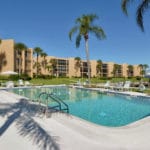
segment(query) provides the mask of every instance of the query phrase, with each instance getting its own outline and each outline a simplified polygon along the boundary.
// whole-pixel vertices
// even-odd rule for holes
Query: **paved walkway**
[[[39,111],[39,107],[33,103],[29,103],[20,96],[4,91],[0,91],[0,149],[3,150],[65,150],[120,150],[150,150],[150,141],[149,143],[150,135],[150,117],[141,120],[127,126],[115,128],[109,128],[101,126],[96,125],[82,120],[73,116],[59,113],[55,113],[47,118]]]

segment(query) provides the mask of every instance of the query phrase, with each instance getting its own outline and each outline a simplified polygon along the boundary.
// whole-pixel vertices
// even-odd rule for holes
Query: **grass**
[[[57,78],[47,79],[37,78],[33,78],[30,82],[34,84],[45,85],[51,84],[49,85],[55,84],[53,85],[62,84],[68,84],[66,85],[76,83],[80,80],[81,83],[86,82],[87,78]],[[103,78],[91,78],[91,84],[104,83],[108,80],[109,80],[114,83],[117,82],[129,80],[132,82],[140,82],[140,80],[138,80],[135,78],[127,79],[129,78],[109,78],[111,79]],[[145,83],[145,81],[148,82],[148,79],[144,78],[142,79]]]

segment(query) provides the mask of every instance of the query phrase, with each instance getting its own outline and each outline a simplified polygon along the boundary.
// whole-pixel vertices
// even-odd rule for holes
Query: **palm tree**
[[[101,77],[102,71],[102,60],[98,59],[100,60],[97,60],[96,70],[97,70],[98,75],[100,75]]]
[[[39,56],[42,54],[43,50],[39,47],[35,47],[33,50],[33,52],[36,56],[36,64],[35,62],[36,70],[36,77],[39,73],[40,66],[39,61]]]
[[[114,77],[119,77],[121,75],[119,73],[121,69],[121,65],[117,64],[114,64],[112,73]]]
[[[52,71],[52,72],[53,77],[55,73],[57,77],[57,60],[54,58],[52,59],[49,61],[51,65]]]
[[[46,57],[47,57],[47,53],[43,52],[41,53],[41,57],[43,57],[42,65],[45,71],[46,71],[47,60]]]
[[[7,65],[6,55],[5,52],[1,52],[0,55],[0,73],[2,71],[3,67]]]
[[[70,30],[69,35],[70,41],[71,39],[73,34],[77,32],[78,32],[76,39],[76,47],[78,48],[80,45],[81,38],[83,37],[85,41],[85,46],[86,56],[88,68],[88,81],[90,84],[90,65],[89,52],[88,45],[89,33],[94,33],[98,39],[104,39],[106,37],[104,32],[102,28],[98,26],[94,25],[93,24],[94,20],[98,19],[98,16],[94,14],[91,14],[87,15],[82,15],[81,17],[77,18],[75,22],[77,24]]]
[[[143,19],[143,15],[146,10],[150,8],[149,5],[150,7],[150,0],[141,0],[141,1],[137,8],[136,15],[136,19],[137,23],[141,29],[143,32],[144,30]],[[127,9],[127,5],[133,1],[135,0],[122,0],[122,6],[121,4],[123,12],[127,15],[128,15]]]
[[[52,70],[52,66],[50,65],[46,65],[46,69],[47,69],[50,74]]]
[[[140,69],[140,73],[143,77],[146,73],[147,68],[148,68],[150,67],[146,64],[139,64],[139,66],[138,66]]]
[[[80,57],[76,57],[73,59],[77,62],[75,62],[75,67],[76,73],[77,73],[81,66],[81,58]]]
[[[133,68],[134,70],[133,65],[128,65],[128,71],[127,69],[128,77],[132,77],[133,75]]]
[[[19,58],[18,59],[19,75],[20,77],[22,65],[22,51],[24,51],[28,48],[27,47],[24,43],[16,43],[14,46],[15,51],[16,51]]]
[[[140,75],[143,76],[143,66],[144,65],[140,64],[138,66],[140,69]]]

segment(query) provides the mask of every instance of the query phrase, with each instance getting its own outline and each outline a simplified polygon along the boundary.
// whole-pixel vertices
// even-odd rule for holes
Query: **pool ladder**
[[[69,113],[69,108],[67,104],[61,99],[57,96],[52,93],[49,93],[43,92],[41,93],[40,93],[38,97],[39,97],[39,104],[43,103],[42,102],[41,97],[43,95],[45,95],[46,105],[47,109],[50,109],[58,111],[67,111],[65,112]],[[58,104],[54,106],[49,106],[49,98],[55,102]]]

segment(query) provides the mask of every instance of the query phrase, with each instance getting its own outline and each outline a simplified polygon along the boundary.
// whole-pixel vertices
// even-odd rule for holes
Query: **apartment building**
[[[58,77],[64,76],[69,77],[87,77],[88,75],[88,66],[86,60],[80,60],[80,62],[78,62],[78,67],[77,64],[77,60],[74,59],[76,58],[62,58],[51,56],[43,57],[39,57],[38,67],[34,64],[38,63],[35,61],[37,61],[35,57],[33,57],[33,52],[32,48],[22,51],[17,51],[14,49],[15,43],[16,42],[12,39],[7,39],[9,40],[2,40],[1,44],[0,45],[0,73],[6,71],[14,71],[19,73],[17,74],[26,74],[32,77],[34,73],[35,74],[52,75]],[[90,71],[91,77],[101,76],[102,77],[111,77],[115,76],[117,77],[140,76],[140,69],[137,64],[132,66],[132,71],[131,69],[129,73],[129,64],[117,64],[113,62],[102,62],[100,75],[98,72],[97,67],[97,61],[95,60],[90,60]],[[114,69],[115,65],[117,69],[115,71]]]
[[[88,75],[88,68],[87,61],[85,60],[80,60],[80,62],[78,62],[78,66],[76,66],[77,62],[78,61],[74,59],[76,58],[62,58],[51,56],[47,56],[46,59],[46,65],[50,67],[41,67],[43,66],[41,65],[40,69],[40,74],[51,75],[59,77],[61,76],[74,77],[87,77]],[[129,64],[117,64],[113,62],[102,62],[101,68],[101,72],[102,73],[98,74],[97,67],[97,61],[95,60],[90,60],[90,71],[91,77],[101,76],[102,77],[129,77],[140,76],[140,69],[137,64],[132,66],[132,70],[130,70],[130,75],[129,72],[129,67],[128,69]],[[43,60],[44,62],[44,58],[40,57],[39,60],[39,64],[42,64]],[[114,69],[115,65],[117,69],[114,72]],[[36,68],[34,68],[34,73],[36,73]],[[36,58],[34,58],[34,63],[36,62]],[[51,61],[54,60],[56,61]],[[49,68],[49,70],[47,69]]]
[[[33,60],[33,53],[32,49],[28,49],[21,52],[22,51],[17,51],[14,49],[15,43],[16,42],[12,39],[7,39],[9,40],[2,40],[0,44],[0,73],[6,71],[13,71],[18,73],[19,74],[26,74],[32,77],[33,72],[32,66],[33,66],[32,62],[33,64],[32,58]]]

